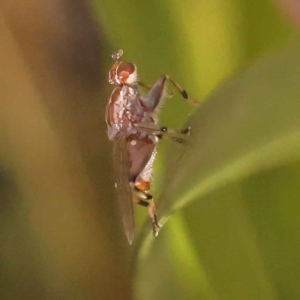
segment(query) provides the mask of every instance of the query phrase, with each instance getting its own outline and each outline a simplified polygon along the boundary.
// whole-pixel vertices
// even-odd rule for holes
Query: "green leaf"
[[[300,44],[294,44],[281,49],[277,54],[263,59],[226,84],[212,95],[196,112],[190,121],[192,133],[184,149],[176,170],[172,169],[172,180],[166,183],[158,206],[161,222],[165,223],[174,212],[184,208],[181,227],[167,224],[153,245],[154,239],[150,237],[149,230],[145,230],[138,257],[137,282],[138,299],[200,299],[230,299],[299,299],[300,261],[299,257],[300,233],[300,162]],[[181,274],[191,285],[184,289]],[[151,282],[144,291],[143,284],[147,281]]]

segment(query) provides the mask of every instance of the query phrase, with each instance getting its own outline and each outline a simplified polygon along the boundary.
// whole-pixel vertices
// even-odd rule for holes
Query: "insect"
[[[133,202],[148,208],[148,212],[152,222],[152,227],[153,235],[156,237],[161,226],[158,222],[154,201],[150,191],[152,171],[152,167],[156,154],[156,143],[162,138],[167,137],[177,142],[182,143],[184,139],[179,136],[189,134],[190,129],[174,130],[163,127],[157,126],[157,118],[158,108],[165,93],[165,84],[168,79],[177,89],[188,102],[196,103],[194,100],[188,99],[187,94],[180,85],[165,75],[160,77],[152,87],[138,80],[136,65],[130,62],[120,61],[124,51],[120,50],[111,55],[114,61],[107,78],[109,83],[116,86],[112,92],[106,108],[106,114],[107,132],[109,140],[114,141],[114,165],[116,176],[116,186],[118,199],[121,210],[125,232],[129,243],[132,243],[134,235],[134,221]],[[137,89],[139,85],[149,90],[146,96],[141,95]]]

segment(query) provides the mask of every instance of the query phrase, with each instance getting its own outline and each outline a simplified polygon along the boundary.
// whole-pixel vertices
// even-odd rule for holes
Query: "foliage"
[[[162,151],[156,165],[157,187],[159,213],[163,224],[170,218],[155,241],[150,235],[147,221],[135,251],[136,283],[136,299],[211,299],[298,299],[299,263],[297,256],[299,245],[299,188],[299,102],[300,92],[299,83],[300,65],[298,61],[300,49],[296,43],[281,47],[273,53],[268,50],[285,41],[289,32],[276,15],[275,8],[265,1],[226,1],[197,2],[165,1],[161,3],[118,3],[118,10],[123,13],[114,15],[113,23],[107,20],[111,12],[117,9],[114,3],[102,1],[100,14],[106,34],[115,48],[123,48],[126,56],[137,63],[141,78],[152,82],[163,72],[168,72],[187,88],[191,97],[201,100],[227,77],[242,68],[238,75],[211,94],[189,120],[192,130],[190,138],[181,150],[180,158],[175,167],[171,163],[164,171],[166,154]],[[180,100],[168,101],[162,114],[161,122],[175,126],[180,126],[188,111]]]

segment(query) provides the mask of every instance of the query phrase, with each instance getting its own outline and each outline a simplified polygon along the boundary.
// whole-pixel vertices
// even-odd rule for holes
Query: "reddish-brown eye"
[[[109,72],[108,75],[107,79],[110,84],[120,85],[125,84],[135,84],[137,80],[137,74],[136,67],[134,64],[127,62],[123,62],[117,61],[119,62],[114,63]]]
[[[117,69],[117,74],[116,74],[120,83],[125,84],[132,84],[136,82],[137,78],[136,70],[136,66],[134,64],[127,62],[121,62]]]

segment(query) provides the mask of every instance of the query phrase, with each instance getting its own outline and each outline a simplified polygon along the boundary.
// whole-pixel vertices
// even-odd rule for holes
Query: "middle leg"
[[[161,127],[155,124],[145,124],[141,123],[139,124],[135,124],[135,127],[139,128],[145,131],[149,134],[152,134],[156,136],[160,139],[164,138],[168,138],[172,140],[177,142],[182,143],[186,140],[181,137],[181,135],[189,135],[190,133],[190,127],[185,128],[181,129],[175,129],[169,128],[165,126]]]

